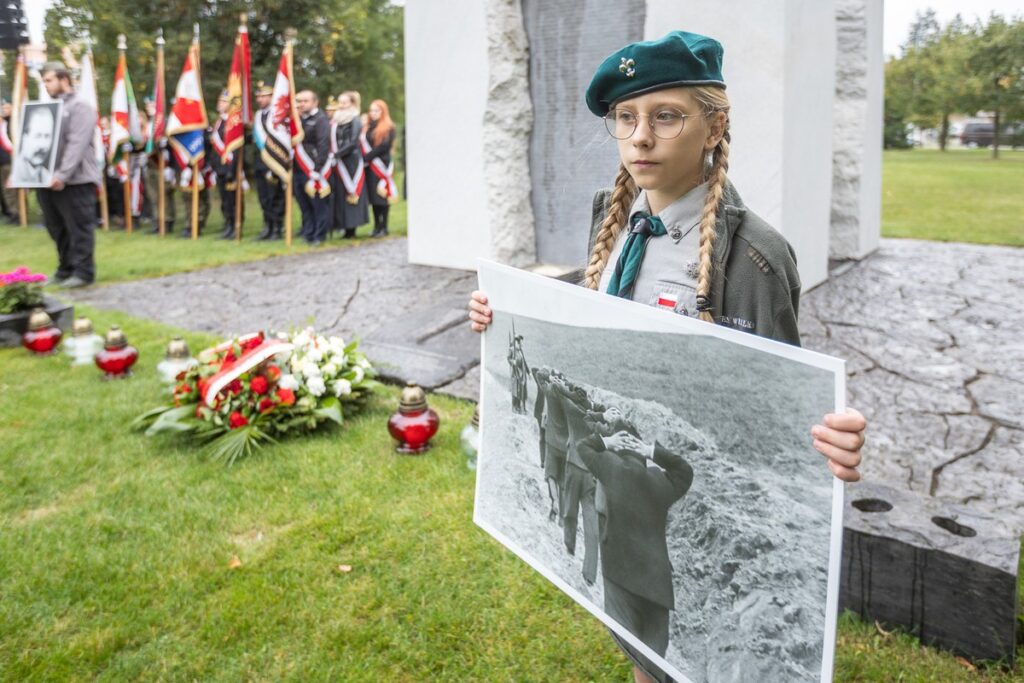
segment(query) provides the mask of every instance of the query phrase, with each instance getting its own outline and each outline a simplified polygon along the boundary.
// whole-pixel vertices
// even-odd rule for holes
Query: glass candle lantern
[[[431,448],[430,440],[438,430],[440,421],[438,415],[427,405],[425,392],[414,382],[409,382],[403,390],[399,408],[389,419],[388,428],[391,435],[397,442],[396,451],[402,454],[422,454]]]
[[[131,375],[131,368],[137,360],[138,352],[136,348],[130,345],[124,333],[119,326],[112,326],[107,333],[104,343],[104,347],[95,357],[95,363],[104,373],[104,379],[123,378]]]
[[[463,454],[466,456],[466,465],[470,470],[475,470],[477,465],[477,456],[479,449],[479,442],[480,438],[479,429],[479,404],[474,412],[471,422],[464,427],[460,434],[460,443]]]
[[[181,336],[172,338],[168,345],[164,360],[157,365],[157,371],[162,381],[167,384],[173,386],[179,375],[197,364],[196,360],[190,356],[189,346]]]
[[[31,352],[37,355],[49,355],[54,353],[63,335],[62,331],[55,325],[50,317],[43,308],[35,308],[29,317],[28,322],[28,328],[22,337],[22,345]]]
[[[95,355],[103,348],[103,339],[95,333],[91,320],[85,317],[75,319],[72,328],[73,335],[65,341],[63,346],[65,354],[71,359],[72,365],[82,365],[93,364]]]

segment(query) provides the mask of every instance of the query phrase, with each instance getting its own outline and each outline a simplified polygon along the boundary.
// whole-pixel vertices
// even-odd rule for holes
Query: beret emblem
[[[628,77],[632,78],[635,74],[635,60],[623,57],[620,62],[619,71]]]

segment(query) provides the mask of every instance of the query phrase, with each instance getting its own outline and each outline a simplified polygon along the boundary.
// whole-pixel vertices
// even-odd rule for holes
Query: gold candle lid
[[[90,319],[86,317],[79,317],[74,320],[72,329],[73,331],[73,335],[77,337],[93,335],[94,330],[93,325]]]
[[[414,382],[410,381],[402,391],[401,399],[399,409],[402,413],[417,412],[424,410],[428,407],[424,390]]]
[[[107,347],[122,348],[126,346],[128,342],[124,333],[120,327],[116,325],[112,325],[108,331],[105,338],[105,344]]]
[[[43,308],[37,307],[31,313],[28,320],[28,330],[35,331],[49,327],[53,325],[53,321]]]
[[[189,358],[190,352],[188,345],[182,337],[176,335],[169,343],[166,352],[166,360],[183,360]]]

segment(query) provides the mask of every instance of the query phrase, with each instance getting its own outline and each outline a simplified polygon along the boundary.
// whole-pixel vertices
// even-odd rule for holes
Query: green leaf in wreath
[[[343,423],[342,413],[339,400],[335,397],[329,397],[321,401],[320,407],[313,411],[316,417],[328,419],[340,425]]]
[[[163,412],[149,427],[144,434],[150,436],[163,431],[171,431],[186,432],[195,430],[197,426],[194,416],[194,408],[191,404],[170,409]],[[193,418],[191,421],[188,420],[189,416]]]
[[[173,406],[168,406],[164,405],[152,409],[136,417],[130,424],[130,428],[134,430],[141,430],[148,427],[160,415],[168,411],[173,409]]]

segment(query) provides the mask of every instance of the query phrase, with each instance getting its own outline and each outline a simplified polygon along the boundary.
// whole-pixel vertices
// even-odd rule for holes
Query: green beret
[[[726,88],[721,72],[723,49],[718,41],[702,35],[675,30],[659,40],[633,43],[617,51],[604,60],[598,68],[586,92],[586,102],[590,111],[599,116],[605,116],[613,104],[622,99],[667,88],[686,86],[713,86]]]

